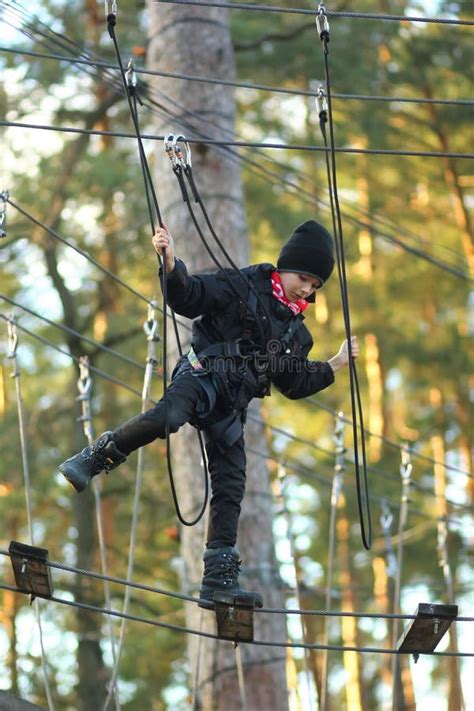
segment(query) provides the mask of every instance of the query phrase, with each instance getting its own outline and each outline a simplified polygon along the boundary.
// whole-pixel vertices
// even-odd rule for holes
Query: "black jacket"
[[[194,320],[192,330],[192,346],[197,356],[212,344],[236,341],[242,337],[243,324],[251,327],[251,339],[258,345],[245,360],[245,368],[240,368],[240,376],[245,375],[246,402],[269,392],[269,388],[262,388],[262,382],[266,385],[274,384],[287,398],[298,399],[309,396],[325,388],[334,382],[334,373],[328,362],[308,360],[307,356],[313,345],[311,334],[303,323],[304,315],[294,316],[290,310],[272,296],[271,272],[276,269],[272,264],[264,263],[246,267],[238,273],[234,270],[207,274],[189,275],[183,261],[176,258],[175,267],[167,279],[168,304],[176,313]],[[255,309],[256,322],[245,321],[249,314],[248,304],[252,291],[248,284],[249,278],[258,297]],[[230,374],[234,384],[239,375]]]

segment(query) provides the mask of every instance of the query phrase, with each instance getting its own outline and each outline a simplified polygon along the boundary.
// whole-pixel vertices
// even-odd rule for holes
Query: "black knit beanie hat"
[[[333,239],[327,230],[320,224],[313,220],[308,220],[297,227],[281,249],[277,263],[277,270],[303,273],[316,277],[324,284],[332,273],[334,265],[334,254]],[[314,301],[314,294],[307,300]]]

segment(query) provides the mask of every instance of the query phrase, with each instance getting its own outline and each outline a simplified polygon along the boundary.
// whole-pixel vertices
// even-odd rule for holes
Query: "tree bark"
[[[229,79],[236,75],[227,9],[218,8],[169,6],[150,2],[150,40],[148,64],[150,68],[169,72],[196,73]],[[248,458],[247,489],[241,517],[238,543],[245,561],[241,579],[245,588],[262,590],[265,606],[281,606],[282,596],[276,584],[277,577],[272,534],[269,477],[264,458],[250,454]],[[239,167],[212,147],[193,145],[193,170],[202,196],[215,228],[236,262],[242,266],[248,262],[249,250]],[[161,91],[160,99],[173,113],[186,116],[183,125],[174,118],[158,126],[165,133],[184,133],[191,138],[193,132],[189,124],[214,138],[229,138],[234,129],[235,101],[231,88],[161,78],[150,81],[150,86]],[[195,707],[208,711],[241,709],[234,648],[231,643],[189,636],[188,649],[193,688],[196,698]],[[215,268],[199,242],[162,148],[157,152],[155,174],[161,211],[175,239],[176,253],[185,259],[190,272]],[[285,650],[278,648],[262,648],[244,644],[241,650],[248,708],[288,709],[285,677]],[[182,510],[188,518],[197,511],[202,500],[202,467],[196,433],[187,426],[172,439],[173,464]],[[183,528],[181,537],[184,566],[184,585],[188,592],[197,593],[202,573],[202,557],[205,532],[203,520],[195,528]],[[286,640],[285,622],[283,616],[257,614],[255,618],[255,638],[261,640]],[[214,614],[189,604],[187,611],[187,623],[191,628],[215,632]],[[267,453],[263,425],[249,421],[246,427],[247,446]],[[183,334],[183,349],[187,347],[190,337],[187,332]],[[255,404],[251,408],[258,413],[261,407]],[[219,126],[207,124],[206,120],[216,122]],[[189,111],[197,113],[198,117],[188,115]]]

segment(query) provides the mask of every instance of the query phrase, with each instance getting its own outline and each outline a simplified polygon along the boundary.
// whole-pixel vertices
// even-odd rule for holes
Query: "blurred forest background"
[[[419,602],[457,602],[462,615],[472,615],[473,474],[470,468],[470,394],[473,388],[468,343],[474,331],[472,224],[474,177],[468,158],[339,153],[337,158],[353,328],[362,345],[358,364],[365,418],[374,539],[370,553],[360,542],[350,428],[346,431],[347,467],[337,509],[331,607],[375,613],[393,612],[397,574],[389,548],[396,552],[402,485],[400,470],[401,444],[411,445],[413,466],[401,568],[401,611],[412,614]],[[1,254],[3,318],[15,313],[30,472],[35,542],[49,549],[51,560],[100,570],[91,493],[85,515],[54,468],[85,442],[79,417],[76,358],[88,353],[93,370],[92,409],[96,433],[138,412],[144,371],[102,349],[102,344],[143,365],[148,351],[143,328],[149,299],[160,296],[136,141],[131,138],[37,130],[23,126],[6,126],[3,137],[1,185],[21,211],[8,204]],[[453,101],[472,98],[472,32],[465,26],[334,17],[331,21],[330,59],[337,146],[354,148],[467,153],[472,147],[472,104]],[[129,111],[115,71],[36,55],[58,55],[116,63],[101,4],[92,0],[34,3],[0,2],[1,120],[7,122],[133,133]],[[272,481],[270,506],[281,590],[289,606],[323,610],[327,602],[328,543],[334,463],[335,413],[350,414],[349,375],[343,371],[329,390],[305,401],[291,402],[275,393],[263,402],[262,454]],[[236,87],[236,139],[319,146],[322,142],[313,96],[324,77],[322,54],[313,16],[235,11],[227,14],[235,52],[236,82],[270,86],[286,92]],[[295,225],[311,216],[330,226],[325,161],[320,151],[234,149],[241,165],[251,262],[272,261]],[[190,709],[193,681],[185,634],[132,622],[128,624],[119,675],[122,709]],[[57,604],[40,604],[51,692],[56,709],[101,708],[83,697],[81,680],[102,671],[104,684],[113,661],[105,619]],[[170,590],[184,589],[179,531],[170,494],[161,441],[146,448],[134,575],[138,581]],[[34,611],[23,596],[0,589],[0,688],[47,707]],[[1,372],[0,547],[28,538],[16,398],[11,359],[4,359]],[[329,653],[327,660],[329,709],[392,709],[392,684],[390,655]],[[469,706],[467,681],[474,668],[470,658],[422,657],[417,664],[404,660],[404,708],[455,711]],[[108,478],[102,492],[103,521],[110,574],[126,578],[135,464],[134,458]],[[298,619],[288,618],[288,640],[373,647],[392,647],[392,625],[388,620],[333,618],[310,617],[303,633]],[[334,277],[308,311],[307,323],[315,338],[313,358],[329,359],[345,336],[337,281]],[[473,2],[362,0],[356,5],[339,0],[327,9],[474,19]],[[323,655],[288,649],[286,665],[289,708],[311,709],[311,696],[321,695]],[[117,30],[122,57],[146,69],[151,8],[128,0],[119,2]],[[139,112],[143,132],[153,134],[169,120],[169,131],[177,131],[176,109],[159,90],[160,77],[139,74],[145,105]],[[183,601],[132,590],[132,613],[178,625],[186,624]],[[55,593],[67,599],[105,604],[99,582],[54,570]],[[200,27],[183,24],[165,51],[168,71],[179,71],[180,43],[200,43]],[[140,298],[28,218],[30,214],[106,267],[146,298]],[[201,114],[193,135],[215,138],[220,118]],[[184,210],[172,170],[155,174],[158,199],[161,185],[169,184],[180,210]],[[458,649],[473,652],[469,623],[456,625]],[[179,249],[185,261],[203,248],[191,232]],[[285,508],[277,493],[280,461],[286,462]],[[144,145],[153,167],[162,145],[149,138]],[[0,556],[1,581],[13,584],[9,559]],[[1,354],[9,353],[6,318],[0,321]],[[120,610],[125,588],[112,587],[112,607]],[[445,99],[455,103],[413,103],[396,98]],[[347,98],[340,95],[395,97],[388,101]],[[161,396],[159,372],[153,382],[152,398]],[[382,512],[393,518],[390,530],[381,528]],[[194,478],[199,500],[203,482],[198,470]],[[81,525],[91,536],[77,541]],[[178,129],[192,136],[184,118]],[[297,0],[286,0],[285,6],[301,7]],[[456,645],[452,636],[440,648]]]

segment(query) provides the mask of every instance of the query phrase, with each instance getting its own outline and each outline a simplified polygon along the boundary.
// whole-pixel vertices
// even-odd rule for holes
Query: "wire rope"
[[[305,8],[296,8],[258,4],[252,4],[236,2],[229,3],[216,0],[152,0],[161,4],[186,5],[222,8],[230,10],[240,10],[275,13],[282,14],[294,14],[315,16],[318,11]],[[384,13],[366,13],[342,11],[328,11],[326,14],[331,17],[342,17],[355,19],[359,19],[383,21],[414,22],[440,24],[444,24],[456,26],[474,26],[474,21],[459,19],[424,17],[426,16],[399,15]]]
[[[159,621],[141,616],[128,614],[124,615],[116,610],[109,610],[77,601],[72,601],[52,596],[49,600],[56,603],[109,615],[143,623],[173,631],[201,636],[222,641],[217,635]],[[278,641],[271,641],[255,640],[251,642],[239,642],[256,646],[295,648],[318,650],[328,649],[328,651],[350,651],[363,653],[404,654],[397,649],[391,649],[368,647],[333,645],[326,646],[308,643],[297,643]],[[419,651],[420,655],[440,657],[474,657],[474,652],[431,652]],[[21,589],[0,582],[0,588],[21,593]]]
[[[193,82],[203,83],[276,93],[293,96],[317,97],[317,90],[295,89],[256,83],[218,79],[206,76],[194,75],[135,67],[136,73],[140,75],[164,77]],[[380,95],[332,93],[333,99],[338,100],[401,103],[448,105],[470,107],[474,105],[474,100],[468,99],[457,99]],[[60,61],[104,69],[120,70],[118,65],[101,60],[86,59],[78,56],[71,57],[52,53],[39,52],[17,47],[13,48],[0,45],[0,52],[23,56]]]

